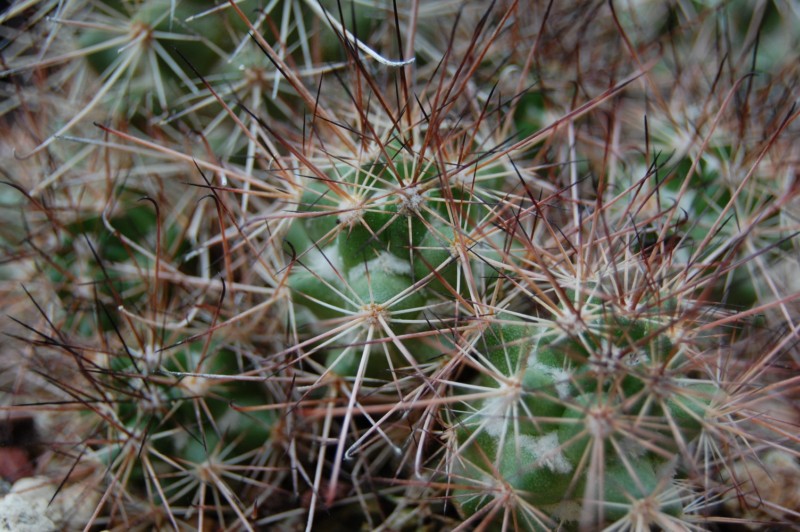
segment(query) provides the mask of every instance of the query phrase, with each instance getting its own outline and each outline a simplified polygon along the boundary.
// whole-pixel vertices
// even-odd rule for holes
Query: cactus
[[[79,518],[44,516],[56,527],[327,530],[349,523],[373,530],[437,529],[544,530],[704,529],[722,521],[796,523],[790,497],[770,496],[757,515],[736,501],[754,502],[752,479],[779,462],[797,470],[795,347],[798,288],[791,275],[797,250],[796,123],[791,93],[796,87],[796,14],[779,2],[763,6],[644,3],[464,3],[272,1],[264,2],[145,1],[87,3],[15,2],[3,13],[2,82],[13,89],[2,108],[6,177],[2,234],[10,315],[0,408],[36,421],[35,477],[92,493]],[[762,38],[785,56],[755,45]]]

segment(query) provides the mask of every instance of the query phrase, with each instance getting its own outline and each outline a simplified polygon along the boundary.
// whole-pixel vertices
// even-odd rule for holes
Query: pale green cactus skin
[[[696,439],[724,392],[721,385],[697,378],[673,378],[655,373],[678,351],[669,337],[651,320],[625,320],[611,316],[587,323],[575,336],[531,325],[500,325],[487,329],[478,345],[483,347],[485,366],[492,369],[480,378],[480,386],[497,391],[497,396],[466,406],[454,426],[453,476],[466,486],[453,495],[466,517],[505,496],[512,498],[517,520],[543,531],[548,526],[531,519],[530,507],[552,508],[562,518],[570,500],[583,509],[595,503],[604,519],[614,521],[626,518],[638,504],[648,501],[664,513],[678,517],[683,511],[681,498],[660,497],[673,487],[681,447]]]

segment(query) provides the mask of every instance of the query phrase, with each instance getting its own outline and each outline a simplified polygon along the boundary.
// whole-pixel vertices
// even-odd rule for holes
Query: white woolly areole
[[[506,431],[506,420],[511,414],[514,405],[519,398],[520,386],[510,386],[504,383],[498,388],[498,395],[484,400],[480,414],[486,420],[483,429],[486,433],[493,437],[499,438]]]
[[[569,335],[576,335],[583,331],[585,328],[581,320],[579,315],[569,312],[568,312],[558,317],[556,321],[561,328]]]
[[[553,472],[561,474],[566,474],[571,472],[573,468],[572,464],[568,461],[561,451],[557,432],[554,431],[538,437],[523,435],[517,436],[516,443],[519,447],[521,454],[523,460],[530,458],[533,465],[540,467],[545,467]]]
[[[555,383],[555,389],[560,399],[566,399],[571,397],[571,392],[570,385],[572,373],[567,369],[555,367],[539,362],[537,349],[535,347],[530,353],[528,357],[528,367],[552,378]]]
[[[403,193],[399,194],[400,198],[400,203],[399,212],[402,214],[409,214],[419,212],[421,206],[424,202],[424,197],[420,194],[421,190],[417,184],[413,186],[409,187]]]
[[[615,431],[608,419],[606,410],[601,407],[595,407],[590,410],[585,418],[585,426],[591,436],[597,440],[604,440]]]
[[[364,211],[359,202],[353,199],[346,199],[341,202],[338,207],[341,212],[339,213],[338,218],[339,223],[349,227],[353,227],[363,219]]]
[[[639,366],[637,365],[645,364],[649,362],[649,357],[647,353],[643,351],[632,351],[623,357],[623,363],[629,367]]]

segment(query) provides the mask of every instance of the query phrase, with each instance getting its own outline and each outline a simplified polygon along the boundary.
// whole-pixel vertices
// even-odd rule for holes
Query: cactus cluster
[[[0,384],[0,474],[9,484],[0,505],[18,520],[0,528],[21,530],[33,512],[39,527],[123,530],[337,530],[343,526],[377,530],[702,530],[727,521],[747,526],[797,524],[796,490],[760,491],[752,478],[798,479],[798,307],[798,205],[797,14],[787,2],[464,2],[246,0],[215,4],[207,0],[59,2],[13,1],[0,15],[3,150],[2,287],[8,315]],[[28,513],[10,509],[30,492],[82,494],[73,512],[28,499]]]
[[[555,526],[553,518],[591,523],[624,520],[668,527],[677,523],[689,502],[676,479],[688,472],[680,470],[681,455],[698,437],[702,428],[715,422],[717,405],[724,403],[724,387],[703,374],[692,374],[689,348],[698,349],[696,338],[690,344],[675,330],[684,324],[663,306],[657,311],[641,302],[632,314],[592,288],[593,295],[561,306],[550,323],[529,324],[517,317],[486,329],[475,345],[474,356],[482,371],[471,387],[473,399],[462,401],[453,422],[451,449],[452,474],[464,485],[453,496],[467,514],[486,513],[501,501],[506,511],[501,514],[526,529],[547,530]]]

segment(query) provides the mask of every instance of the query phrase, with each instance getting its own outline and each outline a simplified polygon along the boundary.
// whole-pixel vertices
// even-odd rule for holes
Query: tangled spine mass
[[[780,1],[754,9],[693,3],[470,2],[456,12],[446,3],[273,1],[220,4],[148,0],[141,2],[14,2],[1,16],[4,144],[8,208],[2,215],[10,321],[0,404],[7,415],[0,441],[23,466],[0,471],[13,486],[0,505],[19,521],[37,518],[39,527],[332,530],[344,521],[372,529],[610,530],[705,529],[717,521],[789,524],[797,521],[797,305],[798,218],[796,92],[797,13]]]

